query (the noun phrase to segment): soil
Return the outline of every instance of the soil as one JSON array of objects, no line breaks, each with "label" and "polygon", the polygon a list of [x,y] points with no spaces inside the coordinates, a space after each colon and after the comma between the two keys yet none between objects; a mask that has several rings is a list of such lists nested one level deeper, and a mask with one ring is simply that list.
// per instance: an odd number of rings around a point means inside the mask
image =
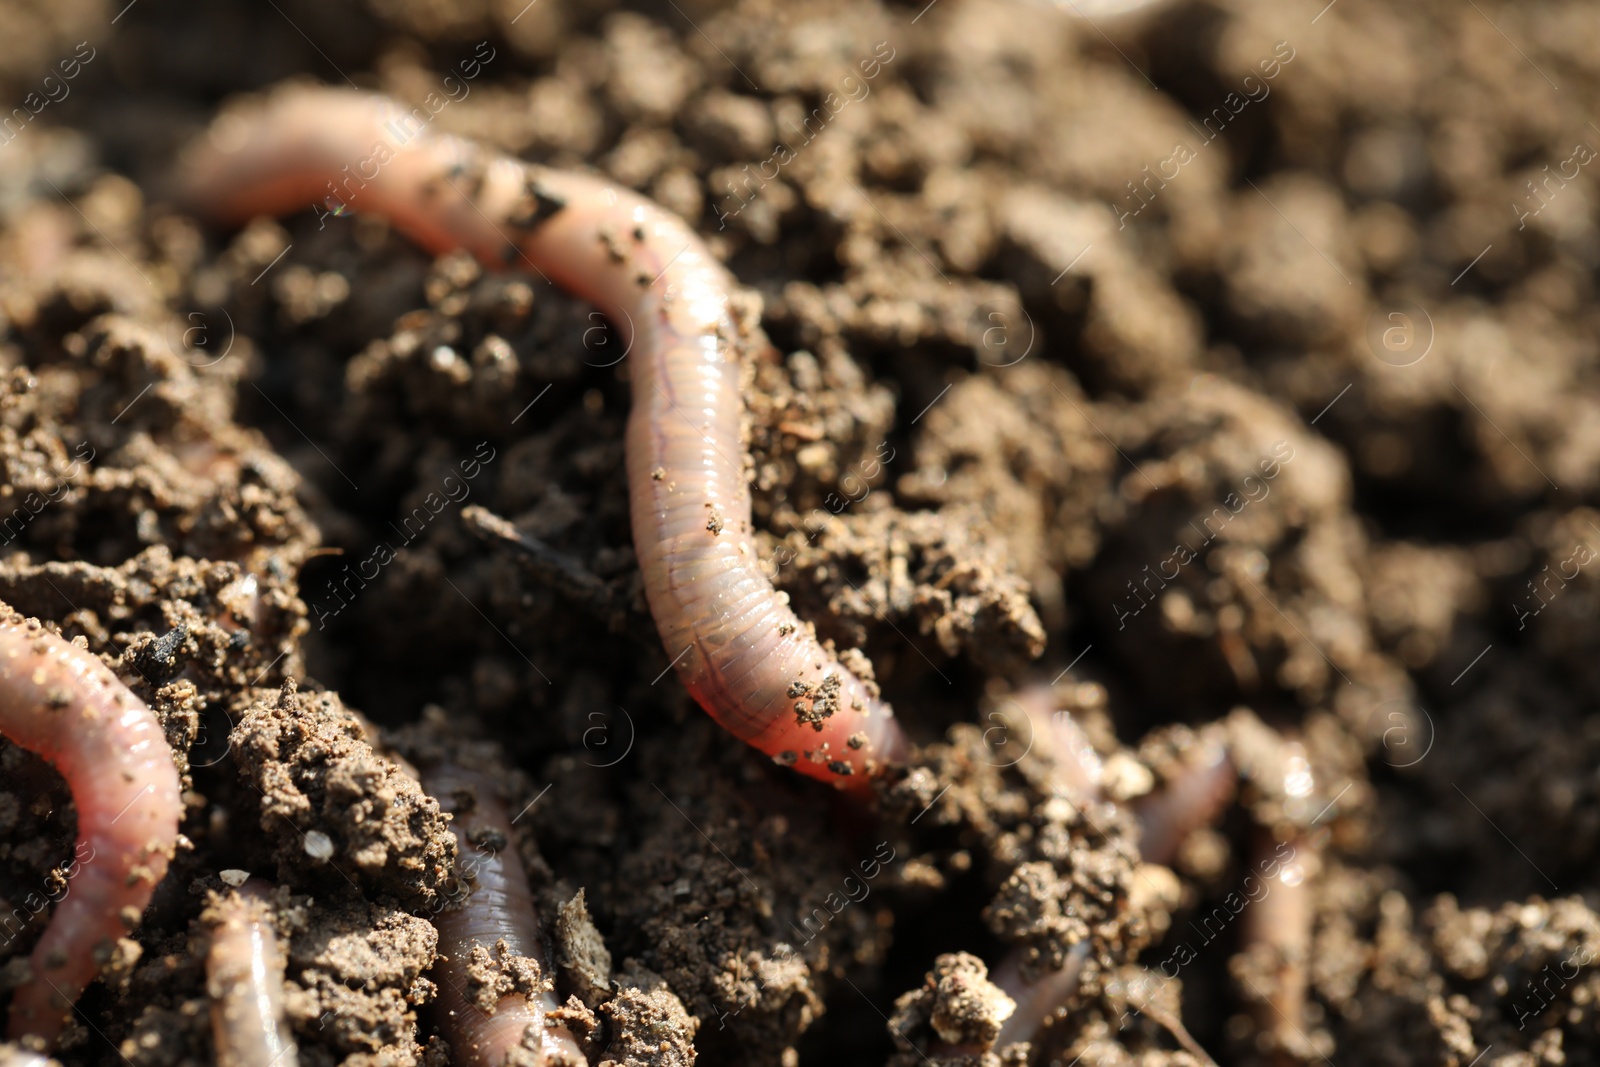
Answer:
[{"label": "soil", "polygon": [[[185,841],[140,926],[87,995],[57,1054],[61,1064],[209,1063],[203,914],[224,870],[273,879],[289,964],[289,1021],[309,1067],[445,1065],[452,1055],[432,1002],[433,911],[454,904],[456,841],[410,761],[465,746],[504,768],[522,856],[545,912],[565,1021],[600,1061],[628,1064],[930,1064],[997,1033],[1007,1003],[989,979],[1010,951],[1032,974],[1088,943],[1081,985],[1038,1044],[1039,1062],[1162,1065],[1309,1062],[1518,1067],[1600,1059],[1600,888],[1592,858],[1600,842],[1600,669],[1600,322],[1596,308],[1600,44],[1594,3],[1177,0],[1131,18],[1083,20],[1045,0],[638,0],[385,0],[194,5],[164,0],[2,3],[0,160],[0,600],[88,643],[157,711],[185,779]],[[421,254],[376,218],[314,212],[213,232],[166,199],[174,156],[227,98],[291,78],[380,89],[411,103],[455,85],[432,125],[532,160],[599,171],[692,219],[757,301],[777,354],[750,356],[748,432],[761,550],[800,613],[880,684],[920,749],[869,810],[775,765],[721,733],[678,687],[650,623],[630,539],[621,437],[629,400],[626,353],[597,313],[534,277]],[[61,881],[76,829],[69,793],[47,765],[0,746],[0,912],[0,995],[16,984],[43,923],[24,902]],[[1308,999],[1292,1041],[1273,1017],[1283,973],[1250,922],[1211,924],[1273,847],[1311,855]],[[1184,753],[1225,737],[1243,773],[1237,798],[1160,870],[1137,862],[1136,801],[1179,777]],[[1107,799],[1069,805],[1005,707],[1027,685],[1050,685],[1107,762]],[[1313,787],[1288,793],[1262,769],[1298,743]],[[1183,964],[1138,1011],[1128,992],[1182,949]]]}]

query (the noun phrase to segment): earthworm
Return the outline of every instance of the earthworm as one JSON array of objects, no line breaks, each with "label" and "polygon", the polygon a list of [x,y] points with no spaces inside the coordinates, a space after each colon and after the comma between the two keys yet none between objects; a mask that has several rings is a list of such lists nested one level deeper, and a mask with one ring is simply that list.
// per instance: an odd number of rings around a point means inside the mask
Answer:
[{"label": "earthworm", "polygon": [[550,974],[531,890],[512,844],[512,824],[505,805],[489,775],[452,763],[437,763],[421,770],[424,787],[455,815],[453,826],[462,866],[474,875],[475,885],[461,907],[442,911],[432,918],[438,932],[441,960],[432,971],[440,986],[438,1007],[444,1018],[455,1064],[477,1067],[500,1067],[516,1049],[537,1049],[537,1062],[579,1067],[587,1062],[575,1038],[566,1027],[548,1025],[546,1015],[561,1005],[550,989],[531,995],[513,992],[486,1006],[469,995],[476,948],[481,966],[485,953],[540,960],[543,975]]},{"label": "earthworm", "polygon": [[[1289,854],[1268,878],[1269,892],[1247,909],[1244,931],[1244,952],[1264,965],[1270,984],[1264,991],[1244,977],[1259,1000],[1255,1013],[1261,1029],[1272,1035],[1273,1045],[1281,1061],[1301,1062],[1313,1051],[1302,1029],[1308,990],[1312,930],[1314,915],[1310,879],[1318,862],[1308,841],[1301,836],[1288,843]],[[1256,846],[1257,856],[1281,855],[1285,846],[1263,831]]]},{"label": "earthworm", "polygon": [[[1206,737],[1186,755],[1182,769],[1160,791],[1140,798],[1131,805],[1141,825],[1141,857],[1147,862],[1168,865],[1189,833],[1212,822],[1232,798],[1238,774],[1222,742]],[[1103,763],[1080,724],[1065,710],[1049,684],[1033,684],[1016,691],[1008,703],[1024,711],[1034,747],[1051,760],[1052,786],[1079,802],[1102,800]]]},{"label": "earthworm", "polygon": [[1016,1010],[1002,1025],[993,1047],[997,1050],[1003,1049],[1009,1044],[1032,1040],[1039,1029],[1058,1007],[1076,992],[1081,971],[1089,952],[1089,941],[1081,941],[1069,950],[1061,970],[1043,973],[1037,981],[1029,982],[1023,975],[1021,965],[1023,952],[1012,951],[994,971],[991,980],[1017,1003]]},{"label": "earthworm", "polygon": [[1083,729],[1070,713],[1060,708],[1060,701],[1049,684],[1032,684],[1017,690],[1006,703],[1019,709],[1024,713],[1029,730],[1029,742],[1051,761],[1052,786],[1063,791],[1074,800],[1085,801],[1099,799],[1104,765]]},{"label": "earthworm", "polygon": [[[1303,1029],[1310,977],[1310,956],[1315,915],[1311,883],[1321,864],[1316,841],[1305,825],[1317,783],[1303,743],[1267,734],[1278,745],[1259,744],[1252,771],[1262,792],[1284,812],[1280,821],[1292,827],[1287,833],[1259,830],[1254,847],[1271,891],[1248,910],[1238,973],[1258,999],[1255,1012],[1259,1027],[1270,1035],[1279,1062],[1301,1062],[1315,1052]],[[1263,990],[1248,977],[1251,972],[1265,971],[1269,987]],[[1304,813],[1296,818],[1295,809],[1304,807]]]},{"label": "earthworm", "polygon": [[688,692],[729,732],[786,765],[844,788],[866,791],[869,779],[903,757],[907,742],[876,688],[840,665],[762,572],[753,539],[752,506],[741,441],[740,352],[759,332],[735,305],[735,281],[687,223],[641,196],[593,177],[531,165],[422,128],[409,110],[379,95],[293,85],[226,111],[188,153],[179,172],[180,195],[202,215],[219,224],[239,224],[257,215],[291,213],[325,203],[336,214],[348,209],[374,212],[434,254],[465,247],[490,269],[526,265],[603,310],[632,354],[632,406],[625,434],[633,538],[648,602],[665,650]]},{"label": "earthworm", "polygon": [[1142,828],[1140,852],[1146,862],[1170,865],[1179,848],[1191,832],[1212,823],[1233,797],[1238,773],[1221,742],[1203,741],[1186,755],[1183,768],[1169,780],[1164,789],[1139,799],[1134,806]]},{"label": "earthworm", "polygon": [[213,923],[205,963],[216,1062],[223,1067],[297,1067],[297,1049],[286,1022],[283,1003],[285,962],[273,921],[270,884],[252,878],[236,890],[216,898],[207,917]]},{"label": "earthworm", "polygon": [[[1101,801],[1103,764],[1083,729],[1062,704],[1049,683],[1036,683],[1017,689],[1006,703],[1021,710],[1028,725],[1030,749],[1037,748],[1050,762],[1050,786],[1079,805]],[[1015,1042],[1030,1041],[1056,1008],[1075,994],[1091,946],[1085,940],[1071,947],[1060,969],[1044,972],[1031,982],[1024,976],[1022,963],[1027,953],[1020,947],[1012,950],[993,970],[989,979],[1016,1002],[1015,1011],[1004,1021],[992,1047],[998,1051]],[[983,1049],[963,1049],[960,1054],[980,1056]]]},{"label": "earthworm", "polygon": [[64,1027],[68,1011],[108,957],[117,939],[134,928],[174,853],[183,806],[173,756],[154,714],[93,654],[44,629],[40,621],[9,613],[0,619],[0,734],[52,764],[69,785],[77,811],[78,835],[65,892],[30,958],[31,980],[20,987],[12,1000],[8,1030],[13,1039],[32,1034],[52,1043]]},{"label": "earthworm", "polygon": [[[1180,772],[1159,792],[1142,798],[1133,805],[1141,826],[1140,858],[1149,863],[1168,864],[1188,833],[1213,821],[1233,795],[1237,772],[1222,743],[1207,740],[1196,746]],[[1104,800],[1102,785],[1104,765],[1085,733],[1048,684],[1032,684],[1019,689],[1010,700],[1027,716],[1033,741],[1051,761],[1052,786],[1080,805]],[[1089,950],[1088,941],[1072,946],[1062,967],[1030,981],[1023,974],[1024,950],[1015,949],[995,968],[990,980],[1016,1002],[1016,1010],[1003,1024],[992,1048],[999,1050],[1014,1042],[1031,1041],[1056,1008],[1075,994]],[[1174,1018],[1158,1018],[1200,1062],[1212,1062]],[[1141,1005],[1148,1015],[1162,1014],[1154,1005]],[[976,1055],[984,1050],[966,1050]]]}]

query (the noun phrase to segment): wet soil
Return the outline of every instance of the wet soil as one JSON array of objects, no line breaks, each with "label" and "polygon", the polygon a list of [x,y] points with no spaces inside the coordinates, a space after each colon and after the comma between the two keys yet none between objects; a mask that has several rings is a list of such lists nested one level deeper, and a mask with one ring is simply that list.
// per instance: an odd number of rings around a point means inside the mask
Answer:
[{"label": "wet soil", "polygon": [[[923,1064],[993,1037],[1006,1012],[989,977],[1009,951],[1035,972],[1088,945],[1081,985],[1034,1051],[1063,1064],[1197,1064],[1168,1019],[1219,1062],[1534,1066],[1600,1058],[1597,987],[1600,698],[1600,321],[1596,317],[1600,40],[1594,3],[1183,0],[1131,19],[1082,21],[1046,2],[387,0],[218,4],[0,3],[0,201],[0,598],[100,653],[158,713],[185,779],[185,842],[137,932],[86,995],[57,1055],[66,1065],[209,1063],[203,914],[224,870],[272,878],[289,961],[288,1015],[306,1065],[451,1063],[433,1001],[434,914],[458,888],[456,842],[412,761],[465,746],[504,769],[522,856],[551,928],[551,975],[596,1063]],[[775,351],[749,356],[749,442],[761,552],[799,612],[880,683],[921,750],[868,811],[780,768],[721,733],[679,688],[650,623],[630,541],[622,441],[629,361],[603,318],[533,275],[487,275],[461,255],[431,261],[374,218],[308,211],[212,232],[165,199],[175,154],[228,97],[297,77],[433,100],[431,125],[533,160],[596,170],[692,219],[758,302]],[[15,986],[73,850],[74,811],[60,779],[26,752],[0,747],[0,994]],[[1273,848],[1313,854],[1307,1003],[1287,1041],[1272,949],[1229,902]],[[1226,736],[1245,772],[1238,796],[1161,870],[1139,864],[1135,801],[1172,783],[1188,750]],[[1107,762],[1107,799],[1066,805],[1009,694],[1049,684]],[[1287,792],[1262,771],[1285,737],[1303,746],[1311,786]],[[1160,971],[1163,1008],[1129,1011],[1129,988]]]}]

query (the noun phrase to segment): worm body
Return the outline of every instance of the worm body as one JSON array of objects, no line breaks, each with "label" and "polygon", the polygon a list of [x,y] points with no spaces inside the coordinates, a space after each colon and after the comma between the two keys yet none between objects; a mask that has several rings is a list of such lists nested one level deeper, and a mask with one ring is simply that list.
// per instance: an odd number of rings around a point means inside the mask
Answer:
[{"label": "worm body", "polygon": [[[1079,804],[1101,802],[1104,765],[1081,726],[1065,708],[1049,683],[1034,683],[1015,691],[1007,701],[1007,706],[1019,710],[1028,727],[1029,747],[1048,759],[1052,791]],[[1024,949],[1018,947],[1009,952],[993,970],[989,979],[1015,1001],[1015,1011],[1005,1020],[992,1047],[997,1051],[1015,1042],[1034,1041],[1045,1022],[1075,994],[1091,945],[1086,940],[1071,947],[1060,969],[1044,972],[1031,981],[1023,974]]]},{"label": "worm body", "polygon": [[553,991],[529,995],[512,992],[485,1006],[471,992],[474,949],[539,960],[546,975],[549,971],[532,894],[513,845],[511,820],[494,784],[484,774],[453,764],[438,764],[422,772],[424,785],[454,817],[461,866],[473,873],[475,884],[463,907],[442,911],[432,919],[439,934],[439,952],[444,958],[432,971],[440,986],[438,1005],[444,1019],[456,1064],[466,1067],[501,1067],[516,1050],[536,1050],[537,1063],[580,1067],[587,1062],[572,1033],[563,1026],[547,1026],[546,1014],[560,1006]]},{"label": "worm body", "polygon": [[1053,787],[1075,800],[1082,802],[1100,799],[1104,764],[1080,724],[1063,708],[1051,684],[1035,683],[1019,689],[1003,703],[1006,708],[1019,710],[1023,716],[1016,726],[1026,725],[1030,750],[1035,750],[1050,760]]},{"label": "worm body", "polygon": [[[1253,850],[1270,891],[1247,912],[1241,953],[1234,961],[1236,975],[1254,998],[1258,1025],[1272,1046],[1276,1063],[1301,1063],[1317,1053],[1305,1030],[1315,915],[1312,883],[1322,867],[1317,839],[1305,822],[1316,807],[1317,782],[1303,742],[1268,733],[1259,735],[1248,769],[1261,791],[1284,813],[1275,827],[1258,831]],[[1254,979],[1264,980],[1265,989]]]},{"label": "worm body", "polygon": [[186,159],[180,178],[187,201],[214,221],[237,224],[257,215],[292,213],[322,204],[379,214],[433,253],[464,247],[489,267],[530,267],[601,309],[622,335],[631,360],[632,407],[625,437],[633,535],[652,616],[681,681],[704,709],[736,737],[813,777],[855,788],[904,754],[904,736],[876,690],[836,662],[761,571],[752,537],[751,498],[745,473],[738,354],[751,328],[734,313],[732,278],[686,222],[626,189],[586,176],[528,165],[457,139],[414,130],[410,112],[382,97],[340,90],[290,87],[224,114]]},{"label": "worm body", "polygon": [[96,656],[47,631],[37,622],[10,614],[0,618],[0,734],[52,764],[68,784],[78,813],[78,839],[66,889],[30,959],[31,979],[18,989],[12,1001],[8,1030],[12,1039],[34,1034],[52,1042],[64,1027],[67,1012],[106,960],[117,939],[135,927],[174,851],[182,808],[179,780],[170,749],[155,716]]},{"label": "worm body", "polygon": [[1268,980],[1265,990],[1250,981],[1247,966],[1237,971],[1258,1001],[1253,1005],[1260,1029],[1270,1036],[1277,1063],[1302,1062],[1315,1052],[1303,1030],[1309,986],[1314,910],[1310,880],[1318,866],[1315,852],[1304,837],[1283,844],[1262,833],[1255,846],[1259,869],[1273,869],[1268,879],[1269,892],[1247,911],[1243,949],[1246,957],[1254,957],[1260,975]]},{"label": "worm body", "polygon": [[997,986],[1013,998],[1017,1006],[1015,1012],[1005,1021],[993,1046],[997,1051],[1013,1043],[1035,1040],[1038,1031],[1057,1009],[1076,994],[1081,972],[1090,948],[1088,941],[1076,943],[1069,951],[1061,969],[1040,975],[1037,981],[1029,982],[1023,975],[1021,965],[1022,953],[1014,951],[1007,956],[996,969],[993,980]]},{"label": "worm body", "polygon": [[[1212,741],[1198,745],[1164,790],[1137,800],[1134,808],[1141,825],[1141,857],[1146,863],[1170,864],[1184,839],[1195,830],[1213,823],[1233,796],[1238,773],[1223,744]],[[1104,802],[1103,763],[1083,730],[1048,684],[1031,684],[1016,691],[1010,701],[1027,718],[1033,743],[1051,762],[1052,790],[1080,804]],[[1016,1010],[1003,1024],[992,1048],[999,1050],[1012,1043],[1036,1040],[1041,1026],[1075,995],[1091,945],[1085,941],[1072,946],[1061,969],[1043,973],[1030,982],[1022,972],[1023,950],[1014,948],[996,967],[990,979],[1016,1002]],[[1160,1009],[1145,1002],[1137,1007],[1166,1025],[1201,1063],[1211,1061],[1174,1018],[1159,1018]],[[1252,930],[1269,932],[1279,915],[1275,915]]]},{"label": "worm body", "polygon": [[1134,806],[1142,827],[1141,854],[1146,861],[1170,866],[1189,834],[1214,822],[1233,798],[1238,773],[1220,742],[1201,745],[1163,790],[1140,799]]},{"label": "worm body", "polygon": [[211,909],[212,928],[205,962],[215,1054],[220,1067],[298,1067],[298,1052],[285,1020],[283,999],[285,963],[272,918],[268,884],[254,879],[218,900]]}]

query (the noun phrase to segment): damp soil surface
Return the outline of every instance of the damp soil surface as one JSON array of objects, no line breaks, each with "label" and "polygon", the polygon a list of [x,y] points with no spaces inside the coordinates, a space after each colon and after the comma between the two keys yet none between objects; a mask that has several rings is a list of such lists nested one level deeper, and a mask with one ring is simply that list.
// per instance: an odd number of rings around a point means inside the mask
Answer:
[{"label": "damp soil surface", "polygon": [[[444,799],[426,794],[414,768],[447,755],[494,767],[546,927],[547,959],[484,966],[481,985],[552,982],[592,1064],[1021,1063],[993,1043],[1010,1010],[995,972],[1080,970],[1031,1048],[1036,1063],[1340,1063],[1525,1067],[1600,1059],[1600,716],[1600,324],[1594,299],[1600,258],[1600,10],[1590,1],[1206,0],[1120,19],[1032,1],[273,0],[251,3],[0,2],[0,472],[0,599],[102,655],[160,717],[187,790],[180,852],[140,924],[82,1000],[56,1055],[63,1064],[199,1065],[213,1061],[204,961],[207,903],[238,870],[276,883],[289,1024],[309,1067],[466,1063],[435,1010],[436,916],[467,881]],[[796,775],[720,732],[677,684],[647,612],[629,531],[623,449],[630,361],[604,318],[528,271],[487,274],[464,255],[429,259],[377,218],[321,206],[219,232],[167,199],[177,153],[231,97],[297,78],[392,93],[435,132],[476,138],[522,158],[601,173],[689,218],[760,305],[771,351],[749,354],[747,438],[761,554],[800,615],[880,684],[918,749],[866,807]],[[0,748],[0,998],[18,985],[74,849],[71,796],[48,765]],[[1142,861],[1139,814],[1181,785],[1187,752],[1228,750],[1238,786],[1156,866]],[[1055,712],[1070,713],[1104,764],[1102,795],[1064,799]]]}]

